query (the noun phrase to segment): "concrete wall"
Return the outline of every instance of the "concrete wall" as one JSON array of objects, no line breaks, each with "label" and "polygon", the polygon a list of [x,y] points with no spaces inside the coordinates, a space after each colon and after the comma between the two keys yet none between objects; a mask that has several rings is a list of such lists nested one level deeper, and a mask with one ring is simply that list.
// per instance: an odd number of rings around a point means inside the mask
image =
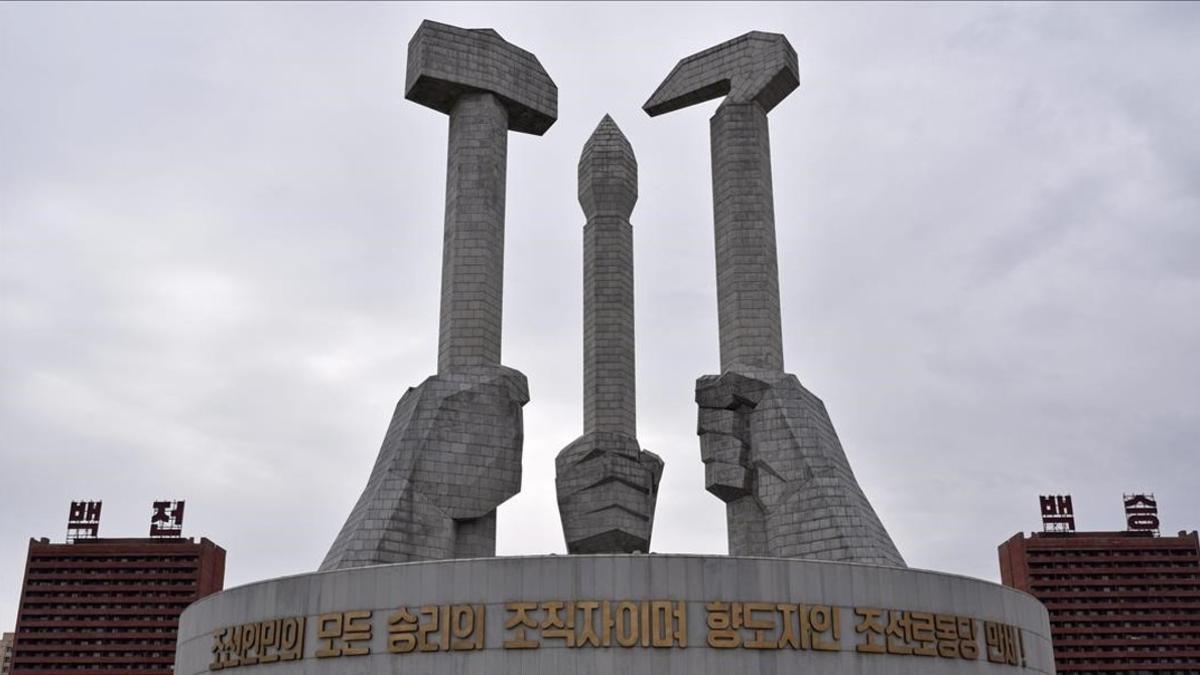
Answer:
[{"label": "concrete wall", "polygon": [[[284,673],[324,674],[545,673],[617,673],[683,675],[761,673],[890,674],[997,674],[1054,673],[1046,610],[1025,593],[979,580],[931,572],[881,566],[785,559],[674,555],[594,555],[435,561],[348,569],[270,580],[226,591],[197,602],[182,615],[175,673],[189,675],[210,671],[215,634],[228,627],[290,617],[306,617],[302,657],[291,661],[224,668],[231,672],[276,675]],[[504,648],[517,637],[515,629],[505,629],[517,615],[505,603],[576,602],[574,636],[582,631],[581,601],[617,602],[668,601],[686,624],[686,637],[667,635],[666,646],[619,646],[613,629],[611,646],[570,646],[531,627],[525,637],[540,641],[537,649]],[[745,645],[724,650],[709,645],[712,602],[777,603],[808,615],[813,605],[839,608],[840,637],[831,651],[791,647],[752,649]],[[855,630],[862,620],[856,609],[882,609],[884,624],[891,609],[970,618],[979,654],[975,659],[890,653],[870,654],[856,651],[865,638]],[[419,619],[421,606],[482,605],[484,631],[478,643],[465,633],[458,650],[438,650],[444,639],[439,630],[428,635],[429,652],[389,653],[389,619],[402,607]],[[354,620],[355,626],[371,626],[369,640],[323,644],[318,635],[321,614],[370,610]],[[985,622],[1009,625],[1021,649],[1014,665],[990,662]],[[762,638],[774,643],[783,636],[781,613],[766,610],[751,617],[776,625],[759,637],[752,626],[735,631],[745,643]],[[319,648],[370,650],[367,654],[317,658]],[[547,613],[539,608],[530,613],[535,622],[545,621]],[[598,626],[603,615],[595,609],[588,613]],[[831,629],[815,636],[832,643]],[[895,647],[921,645],[894,639]]]}]

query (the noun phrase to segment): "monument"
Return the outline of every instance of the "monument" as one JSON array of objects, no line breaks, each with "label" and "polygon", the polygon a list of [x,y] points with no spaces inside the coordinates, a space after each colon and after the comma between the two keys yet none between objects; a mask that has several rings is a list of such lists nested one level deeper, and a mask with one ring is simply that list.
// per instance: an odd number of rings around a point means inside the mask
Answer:
[{"label": "monument", "polygon": [[587,140],[579,164],[579,200],[584,212],[584,434],[561,452],[557,461],[558,498],[569,555],[494,558],[496,507],[520,488],[525,377],[499,363],[507,131],[543,134],[555,120],[557,89],[533,55],[506,42],[496,31],[423,22],[409,44],[406,98],[450,115],[438,372],[401,397],[368,484],[317,572],[256,582],[194,602],[181,616],[174,673],[189,675],[229,670],[254,675],[415,675],[533,673],[716,675],[791,672],[837,675],[1014,675],[1055,673],[1046,608],[1013,588],[959,576],[907,568],[858,485],[822,403],[783,370],[767,113],[798,85],[797,56],[782,35],[752,32],[682,60],[644,108],[653,115],[724,96],[711,123],[722,373],[698,380],[699,431],[708,489],[728,504],[729,556],[648,554],[662,462],[637,442],[634,373],[632,212],[637,196],[637,166],[631,145],[607,115]]},{"label": "monument", "polygon": [[663,463],[658,455],[642,450],[636,436],[636,417],[632,227],[629,219],[637,198],[637,164],[632,147],[610,116],[605,115],[583,148],[578,169],[579,202],[585,214],[584,247],[584,434],[560,452],[556,460],[556,479],[560,514],[569,553],[628,553],[649,551],[655,504]]},{"label": "monument", "polygon": [[449,115],[449,139],[437,374],[407,391],[398,403],[367,486],[321,565],[322,570],[405,561],[494,556],[497,507],[520,490],[523,435],[522,407],[529,399],[527,381],[520,372],[500,365],[507,137],[508,130],[541,135],[556,121],[557,88],[533,54],[512,45],[491,29],[469,30],[425,20],[409,43],[405,97]]},{"label": "monument", "polygon": [[784,35],[752,32],[681,60],[642,108],[652,117],[724,96],[710,122],[721,372],[697,379],[698,428],[708,490],[726,503],[730,555],[820,559],[901,566],[905,563],[856,480],[822,401],[802,386],[795,376],[784,372],[774,211],[767,114],[799,85],[797,54]]}]

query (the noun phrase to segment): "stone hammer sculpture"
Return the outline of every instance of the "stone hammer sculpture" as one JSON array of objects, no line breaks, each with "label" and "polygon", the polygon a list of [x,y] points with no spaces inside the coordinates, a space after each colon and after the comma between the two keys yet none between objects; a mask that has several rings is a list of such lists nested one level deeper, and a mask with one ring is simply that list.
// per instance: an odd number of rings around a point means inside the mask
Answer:
[{"label": "stone hammer sculpture", "polygon": [[321,566],[322,570],[375,564],[463,557],[486,557],[495,555],[496,507],[520,491],[523,436],[522,406],[529,400],[526,379],[519,371],[500,366],[507,132],[512,131],[541,135],[557,120],[557,88],[534,55],[511,44],[492,29],[464,29],[425,20],[409,42],[405,97],[449,115],[449,140],[437,374],[406,392],[399,402],[368,483]]},{"label": "stone hammer sculpture", "polygon": [[697,379],[698,427],[708,490],[727,504],[729,554],[810,558],[904,566],[903,560],[856,480],[822,402],[784,370],[779,289],[767,114],[799,85],[797,54],[783,35],[754,31],[681,60],[642,107],[651,117],[724,96],[710,122],[721,372]]},{"label": "stone hammer sculpture", "polygon": [[628,553],[649,551],[656,499],[664,462],[655,454],[641,449],[636,436],[636,417],[632,227],[629,219],[637,199],[637,163],[630,144],[610,116],[606,114],[585,144],[578,166],[578,199],[587,219],[584,228],[584,434],[561,451],[556,459],[556,483],[561,521],[569,553]]}]

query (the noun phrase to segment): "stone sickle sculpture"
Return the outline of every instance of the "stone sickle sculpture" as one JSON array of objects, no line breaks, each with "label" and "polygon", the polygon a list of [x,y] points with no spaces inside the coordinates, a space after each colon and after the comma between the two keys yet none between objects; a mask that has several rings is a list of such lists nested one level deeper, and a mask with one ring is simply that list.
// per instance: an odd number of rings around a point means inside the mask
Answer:
[{"label": "stone sickle sculpture", "polygon": [[584,434],[560,452],[556,460],[556,480],[559,508],[569,553],[627,553],[648,551],[662,463],[658,455],[642,450],[636,436],[634,317],[632,229],[629,219],[637,198],[637,164],[630,144],[610,117],[605,115],[583,148],[578,168],[578,199],[587,219],[584,228]]},{"label": "stone sickle sculpture", "polygon": [[520,490],[523,435],[522,406],[529,400],[525,376],[500,364],[507,132],[542,134],[557,120],[557,88],[533,54],[512,45],[491,29],[464,29],[425,20],[409,42],[405,98],[450,115],[438,361],[437,373],[401,397],[366,487],[321,565],[321,570],[406,561],[495,555],[496,508]]},{"label": "stone sickle sculpture", "polygon": [[804,388],[795,376],[784,372],[770,154],[767,114],[799,85],[797,55],[784,35],[752,32],[681,60],[642,108],[652,117],[724,96],[710,122],[721,373],[697,379],[698,427],[708,490],[727,504],[729,554],[811,558],[903,566],[904,562],[856,480],[821,400]]}]

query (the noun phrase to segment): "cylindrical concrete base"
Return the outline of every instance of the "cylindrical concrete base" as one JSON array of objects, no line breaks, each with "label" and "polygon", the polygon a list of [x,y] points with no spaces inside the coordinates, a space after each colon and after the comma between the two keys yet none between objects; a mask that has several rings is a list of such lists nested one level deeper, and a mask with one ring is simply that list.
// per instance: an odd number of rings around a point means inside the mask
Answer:
[{"label": "cylindrical concrete base", "polygon": [[501,558],[410,563],[330,571],[271,580],[228,590],[195,603],[182,615],[175,673],[181,675],[223,670],[256,675],[307,674],[564,674],[745,675],[761,673],[931,675],[968,673],[995,675],[1055,672],[1046,610],[1036,599],[1013,589],[965,577],[918,570],[804,560],[685,555],[598,555]]}]

